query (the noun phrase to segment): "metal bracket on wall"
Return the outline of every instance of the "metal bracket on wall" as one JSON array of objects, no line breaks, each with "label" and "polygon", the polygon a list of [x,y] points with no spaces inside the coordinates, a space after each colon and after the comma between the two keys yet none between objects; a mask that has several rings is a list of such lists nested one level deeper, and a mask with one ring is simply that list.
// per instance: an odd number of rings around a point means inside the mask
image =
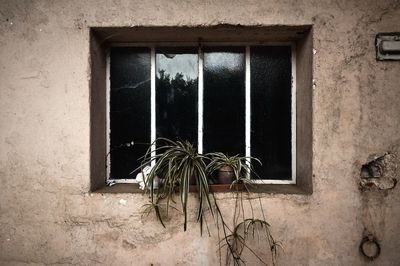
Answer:
[{"label": "metal bracket on wall", "polygon": [[400,34],[399,32],[397,33],[378,33],[376,36],[375,42],[376,48],[376,59],[380,61],[389,60],[400,60]]}]

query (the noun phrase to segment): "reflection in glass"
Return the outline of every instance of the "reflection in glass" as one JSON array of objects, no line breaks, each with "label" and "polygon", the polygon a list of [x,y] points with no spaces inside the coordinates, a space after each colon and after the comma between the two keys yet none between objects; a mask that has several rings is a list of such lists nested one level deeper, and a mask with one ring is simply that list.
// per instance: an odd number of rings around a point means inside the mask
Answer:
[{"label": "reflection in glass", "polygon": [[157,137],[163,137],[175,140],[177,139],[190,141],[196,148],[197,144],[198,88],[198,57],[196,48],[181,48],[161,48],[156,50],[156,121]]},{"label": "reflection in glass", "polygon": [[111,49],[110,60],[110,149],[111,170],[110,179],[116,179],[135,178],[137,173],[129,174],[140,165],[138,159],[146,152],[147,146],[143,145],[125,145],[133,141],[136,143],[150,143],[150,84],[150,51],[148,48],[116,47]]},{"label": "reflection in glass", "polygon": [[251,155],[261,160],[263,167],[255,164],[255,172],[262,178],[286,180],[291,179],[291,48],[288,46],[256,46],[251,48],[251,57],[250,61],[251,67]]},{"label": "reflection in glass", "polygon": [[245,66],[244,47],[209,47],[204,49],[204,127],[204,135],[203,146],[204,152],[223,152],[230,155],[245,155]]}]

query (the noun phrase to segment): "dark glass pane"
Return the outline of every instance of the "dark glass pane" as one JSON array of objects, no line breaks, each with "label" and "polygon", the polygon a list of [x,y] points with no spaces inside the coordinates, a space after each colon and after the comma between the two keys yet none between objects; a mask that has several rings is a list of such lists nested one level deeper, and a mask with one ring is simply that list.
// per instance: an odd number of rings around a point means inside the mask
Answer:
[{"label": "dark glass pane", "polygon": [[256,47],[251,47],[251,155],[261,160],[263,166],[255,165],[255,171],[262,179],[291,179],[291,48],[287,46],[258,46]]},{"label": "dark glass pane", "polygon": [[213,152],[217,151],[232,155],[240,154],[245,156],[245,66],[244,47],[223,47],[213,48],[209,47],[204,50],[204,125],[203,146],[204,152]]},{"label": "dark glass pane", "polygon": [[197,146],[198,112],[198,106],[197,102],[198,96],[198,53],[196,48],[161,48],[156,50],[156,119],[157,137],[163,137],[175,140],[177,139],[190,141],[195,147]]},{"label": "dark glass pane", "polygon": [[140,165],[139,158],[144,155],[148,147],[147,145],[136,144],[130,147],[120,146],[133,141],[136,143],[150,143],[150,87],[150,50],[146,48],[121,48],[111,48],[110,73],[110,83],[111,87],[110,96],[110,135],[111,143],[110,147],[111,165],[111,173],[110,177],[114,179],[131,178],[135,178],[137,173],[129,174]]}]

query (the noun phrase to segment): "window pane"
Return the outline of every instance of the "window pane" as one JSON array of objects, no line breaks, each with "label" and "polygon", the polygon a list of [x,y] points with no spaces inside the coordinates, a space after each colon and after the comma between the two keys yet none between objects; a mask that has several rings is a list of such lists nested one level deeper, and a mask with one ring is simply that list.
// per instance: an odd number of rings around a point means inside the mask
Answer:
[{"label": "window pane", "polygon": [[291,179],[291,48],[287,46],[258,46],[256,47],[251,47],[251,155],[261,160],[263,164],[262,167],[255,163],[255,171],[262,179],[281,179],[286,180]]},{"label": "window pane", "polygon": [[166,49],[157,49],[156,54],[156,119],[157,137],[163,137],[175,140],[178,139],[190,141],[195,147],[197,146],[198,110],[197,97],[198,99],[198,56],[196,48],[170,48]]},{"label": "window pane", "polygon": [[245,155],[245,64],[244,47],[209,47],[204,49],[204,137],[204,152],[213,152],[217,151],[226,153],[230,155]]},{"label": "window pane", "polygon": [[150,51],[146,48],[111,48],[110,73],[110,83],[111,87],[110,96],[110,141],[111,171],[110,178],[116,179],[127,178],[135,178],[137,173],[129,174],[140,165],[139,158],[145,154],[148,146],[139,144],[129,147],[119,147],[134,140],[135,143],[150,143]]}]

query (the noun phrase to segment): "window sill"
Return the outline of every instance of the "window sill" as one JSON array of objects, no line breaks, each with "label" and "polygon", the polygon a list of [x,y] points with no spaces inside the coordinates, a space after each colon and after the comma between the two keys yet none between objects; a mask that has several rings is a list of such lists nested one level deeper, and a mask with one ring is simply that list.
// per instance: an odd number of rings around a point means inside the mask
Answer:
[{"label": "window sill", "polygon": [[[253,193],[258,193],[281,194],[295,194],[306,195],[311,193],[303,189],[297,185],[292,185],[260,184],[249,187],[249,191]],[[138,184],[132,183],[116,184],[112,186],[104,186],[92,192],[94,193],[143,193],[143,190],[140,189]],[[217,185],[210,185],[210,191],[217,193],[227,193],[235,191],[235,187],[230,188],[230,184],[219,184]],[[196,192],[196,186],[190,186],[190,192]],[[243,187],[238,187],[239,190],[243,190]]]}]

